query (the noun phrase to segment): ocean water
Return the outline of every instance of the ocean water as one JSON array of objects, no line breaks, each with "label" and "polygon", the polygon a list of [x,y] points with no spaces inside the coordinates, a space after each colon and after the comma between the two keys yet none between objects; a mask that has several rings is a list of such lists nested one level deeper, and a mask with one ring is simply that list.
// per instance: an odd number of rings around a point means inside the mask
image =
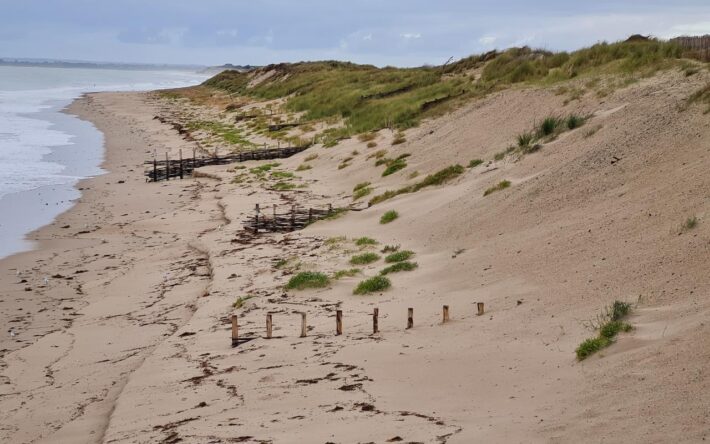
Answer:
[{"label": "ocean water", "polygon": [[99,166],[103,159],[103,136],[92,124],[60,111],[84,92],[105,91],[137,91],[179,87],[197,84],[205,80],[206,76],[189,72],[0,66],[0,258],[14,253],[32,248],[33,243],[25,238],[27,233],[51,222],[56,216],[70,207],[80,193],[73,186],[81,179],[102,174]]}]

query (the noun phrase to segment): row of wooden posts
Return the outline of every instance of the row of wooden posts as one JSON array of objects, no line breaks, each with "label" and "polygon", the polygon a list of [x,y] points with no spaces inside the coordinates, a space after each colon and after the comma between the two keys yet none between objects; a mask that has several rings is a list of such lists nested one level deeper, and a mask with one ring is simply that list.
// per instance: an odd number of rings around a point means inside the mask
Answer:
[{"label": "row of wooden posts", "polygon": [[[239,344],[239,328],[237,315],[231,315],[231,332],[232,346],[235,347]],[[343,310],[336,310],[336,336],[343,334]],[[266,313],[266,339],[272,339],[273,325],[273,313]],[[378,321],[379,315],[379,308],[374,308],[372,315],[372,326],[373,330],[372,334],[377,334],[379,331],[379,325]],[[307,320],[305,312],[300,312],[301,318],[301,329],[300,338],[307,337]],[[414,326],[414,309],[410,307],[407,312],[407,325],[406,329],[412,329]],[[442,309],[442,323],[446,323],[450,321],[449,309],[449,305],[444,305]],[[477,302],[477,315],[480,316],[484,314],[484,302]]]},{"label": "row of wooden posts", "polygon": [[267,215],[266,212],[262,212],[260,204],[256,204],[254,215],[246,219],[243,223],[245,229],[254,233],[259,233],[260,231],[275,232],[288,232],[303,228],[316,220],[332,215],[334,211],[332,204],[328,204],[326,208],[300,208],[295,205],[290,205],[290,210],[286,213],[277,213],[277,205],[273,204],[271,215]]},{"label": "row of wooden posts", "polygon": [[145,165],[152,165],[152,170],[148,170],[145,174],[148,180],[155,182],[162,180],[170,180],[170,178],[178,178],[183,179],[185,175],[190,175],[196,168],[213,165],[224,165],[232,163],[256,160],[266,160],[284,158],[289,157],[306,149],[308,146],[292,147],[284,147],[268,148],[264,144],[264,148],[219,156],[216,147],[213,155],[209,157],[196,157],[196,149],[193,149],[192,158],[184,159],[182,149],[179,150],[179,158],[171,160],[166,152],[164,161],[157,159],[157,155],[154,155],[152,161],[146,161]]}]

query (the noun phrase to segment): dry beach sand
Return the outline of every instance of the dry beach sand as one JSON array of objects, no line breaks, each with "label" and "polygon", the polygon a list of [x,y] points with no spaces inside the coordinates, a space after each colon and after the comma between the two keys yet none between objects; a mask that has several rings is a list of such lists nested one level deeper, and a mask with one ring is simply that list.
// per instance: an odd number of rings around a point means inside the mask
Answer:
[{"label": "dry beach sand", "polygon": [[[319,154],[296,181],[308,187],[279,192],[257,184],[233,183],[235,166],[206,167],[197,178],[146,184],[142,164],[153,152],[191,152],[195,145],[152,117],[174,113],[177,105],[148,93],[94,93],[73,103],[69,111],[93,122],[106,136],[106,175],[81,182],[82,197],[75,207],[35,234],[40,248],[0,261],[0,320],[4,327],[0,351],[0,441],[12,443],[272,442],[276,443],[433,442],[700,442],[710,438],[710,221],[710,121],[698,106],[680,112],[679,105],[707,79],[671,71],[638,82],[600,98],[592,94],[565,105],[565,97],[545,89],[513,89],[492,95],[406,132],[406,143],[390,147],[391,132],[379,132],[377,149],[351,138],[332,148],[315,147],[279,163],[282,171],[294,171],[308,155]],[[532,155],[479,165],[447,185],[427,188],[288,234],[246,236],[240,224],[256,205],[347,206],[356,183],[373,182],[374,195],[418,180],[451,164],[491,158],[543,117],[555,112],[592,114],[583,128],[565,133]],[[391,275],[393,287],[380,295],[354,296],[351,291],[364,276],[375,276],[384,262],[363,266],[362,275],[340,279],[321,290],[284,291],[291,269],[275,266],[278,260],[329,273],[353,267],[347,261],[357,251],[379,251],[385,244],[415,251],[416,271]],[[633,302],[632,332],[622,334],[616,344],[581,363],[573,350],[592,334],[584,324],[615,299]],[[391,158],[410,152],[404,172],[383,178],[368,155],[384,147]],[[238,312],[241,332],[252,339],[231,349],[229,315]],[[263,339],[265,314],[274,315],[274,339]],[[484,190],[506,178],[512,187],[483,197]],[[371,311],[380,308],[380,334],[371,335]],[[352,240],[364,235],[378,240],[376,247],[357,247]],[[343,310],[344,335],[335,336],[335,309]],[[309,336],[299,339],[301,311],[308,313]],[[698,227],[684,232],[679,227],[689,216],[698,216]],[[401,217],[381,226],[380,215],[393,208]],[[450,305],[451,322],[441,325],[441,308]],[[408,307],[414,308],[414,329],[406,330]],[[476,302],[486,302],[486,315],[476,317]],[[231,304],[247,295],[253,296],[236,309]],[[347,168],[337,169],[346,157],[354,157]]]}]

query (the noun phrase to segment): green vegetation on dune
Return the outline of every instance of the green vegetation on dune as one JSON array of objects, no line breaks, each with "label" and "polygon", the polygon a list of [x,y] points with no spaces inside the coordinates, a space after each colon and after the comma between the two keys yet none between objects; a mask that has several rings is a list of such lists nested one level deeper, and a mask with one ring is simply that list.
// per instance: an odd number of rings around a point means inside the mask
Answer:
[{"label": "green vegetation on dune", "polygon": [[590,325],[599,332],[597,336],[592,338],[587,339],[580,344],[575,351],[579,361],[583,360],[598,351],[613,344],[616,337],[620,332],[629,332],[634,328],[621,320],[631,312],[631,304],[617,300],[611,305],[605,308],[599,316],[594,320],[590,321]]},{"label": "green vegetation on dune", "polygon": [[[318,133],[318,139],[326,146],[336,146],[339,140],[358,134],[364,134],[359,141],[375,146],[376,131],[385,128],[400,130],[415,126],[425,117],[440,115],[471,99],[517,84],[554,84],[586,75],[593,80],[605,75],[621,75],[629,78],[650,75],[660,70],[678,66],[690,73],[698,72],[683,57],[691,58],[696,55],[672,42],[644,38],[614,43],[601,43],[572,52],[553,52],[522,47],[472,56],[444,66],[411,68],[378,67],[335,61],[308,62],[270,65],[249,72],[225,71],[204,82],[202,86],[190,89],[170,91],[169,97],[199,98],[203,101],[228,99],[235,103],[281,100],[283,105],[276,106],[279,118],[296,120],[305,128],[315,129],[314,122],[324,122],[330,127]],[[288,137],[285,131],[268,132],[269,116],[258,113],[246,122],[251,130],[274,137]],[[233,143],[243,143],[240,135],[225,128],[200,123],[208,130]],[[405,136],[400,131],[392,140],[393,145],[405,142]],[[706,101],[702,91],[694,101]],[[302,144],[302,140],[293,140],[294,144]],[[567,122],[573,128],[576,122]]]},{"label": "green vegetation on dune", "polygon": [[204,85],[260,100],[286,98],[285,109],[290,112],[304,113],[302,120],[307,121],[341,118],[345,119],[346,127],[339,131],[339,135],[348,135],[368,132],[386,127],[408,128],[416,125],[423,114],[433,107],[433,101],[461,94],[470,82],[468,78],[444,77],[440,69],[427,67],[417,68],[378,68],[374,66],[332,61],[272,65],[262,68],[260,72],[271,73],[270,77],[255,85],[250,85],[251,74],[232,71],[225,71],[206,81]]}]

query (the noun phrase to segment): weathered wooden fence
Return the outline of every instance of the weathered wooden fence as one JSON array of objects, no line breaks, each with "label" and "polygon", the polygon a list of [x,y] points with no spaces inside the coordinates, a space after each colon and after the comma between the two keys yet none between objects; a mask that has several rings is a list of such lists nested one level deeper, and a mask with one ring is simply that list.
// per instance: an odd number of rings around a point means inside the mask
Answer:
[{"label": "weathered wooden fence", "polygon": [[167,153],[164,160],[159,160],[155,157],[151,160],[145,162],[144,164],[147,168],[145,175],[148,181],[155,182],[163,180],[169,180],[172,178],[181,178],[191,175],[194,169],[206,166],[215,165],[222,165],[253,160],[264,160],[286,158],[303,151],[309,147],[301,146],[299,147],[267,148],[227,154],[221,156],[215,155],[208,157],[197,157],[194,149],[191,158],[183,158],[181,149],[178,159],[170,159]]},{"label": "weathered wooden fence", "polygon": [[693,56],[705,61],[710,61],[710,35],[703,35],[705,36],[685,37],[678,37],[670,40],[683,48],[694,53]]},{"label": "weathered wooden fence", "polygon": [[[231,327],[231,341],[232,347],[236,347],[241,343],[256,338],[253,336],[244,337],[240,336],[239,327],[239,317],[236,315],[230,315]],[[265,339],[273,339],[274,313],[266,313]],[[343,310],[337,309],[335,315],[335,336],[343,335]],[[375,307],[371,315],[372,319],[372,335],[380,334],[379,314],[380,314],[379,308]],[[301,317],[300,332],[300,338],[304,338],[308,336],[307,314],[304,312],[294,312]],[[406,330],[410,330],[414,328],[414,307],[407,307],[407,319]],[[451,321],[449,305],[443,305],[442,310],[442,320],[441,324],[446,324]],[[475,304],[477,309],[476,316],[483,316],[485,313],[484,302],[478,302]]]},{"label": "weathered wooden fence", "polygon": [[279,207],[274,204],[271,209],[263,208],[258,204],[255,207],[254,215],[247,218],[243,223],[244,229],[255,234],[262,232],[288,232],[298,230],[317,220],[330,216],[342,211],[344,209],[334,209],[331,204],[324,208],[308,208],[292,205],[288,207],[286,212],[278,212]]}]

